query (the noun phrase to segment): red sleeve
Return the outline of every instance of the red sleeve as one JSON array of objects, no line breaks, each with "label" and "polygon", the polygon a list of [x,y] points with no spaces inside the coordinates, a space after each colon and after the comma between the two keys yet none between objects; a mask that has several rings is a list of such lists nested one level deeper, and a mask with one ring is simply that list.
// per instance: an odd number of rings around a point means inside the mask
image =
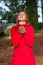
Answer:
[{"label": "red sleeve", "polygon": [[13,46],[17,47],[19,45],[21,38],[21,36],[16,29],[16,27],[12,27],[10,33],[11,31],[11,41]]},{"label": "red sleeve", "polygon": [[29,26],[27,30],[27,32],[24,37],[26,42],[28,46],[33,46],[34,42],[34,30],[33,26]]}]

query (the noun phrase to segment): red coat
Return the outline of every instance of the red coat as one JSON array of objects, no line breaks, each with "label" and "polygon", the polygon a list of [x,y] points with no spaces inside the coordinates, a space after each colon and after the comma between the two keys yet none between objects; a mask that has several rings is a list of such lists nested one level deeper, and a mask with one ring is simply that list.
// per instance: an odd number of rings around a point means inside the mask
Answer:
[{"label": "red coat", "polygon": [[19,33],[18,29],[14,26],[11,28],[11,38],[12,44],[15,48],[14,47],[14,52],[13,52],[11,65],[36,65],[34,54],[34,52],[32,48],[32,47],[34,44],[34,29],[32,25],[27,25],[26,28],[26,34],[23,35]]}]

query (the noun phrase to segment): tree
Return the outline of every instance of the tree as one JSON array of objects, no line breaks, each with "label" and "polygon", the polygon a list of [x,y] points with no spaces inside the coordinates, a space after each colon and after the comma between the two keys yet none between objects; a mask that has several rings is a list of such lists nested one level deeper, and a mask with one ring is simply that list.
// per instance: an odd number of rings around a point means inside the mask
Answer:
[{"label": "tree", "polygon": [[4,18],[9,20],[7,21],[10,22],[15,22],[16,20],[16,18],[19,12],[22,11],[26,11],[28,15],[29,19],[29,20],[31,23],[35,28],[36,30],[38,27],[38,21],[37,8],[37,0],[2,0],[4,1],[6,6],[10,9],[10,12],[6,12],[3,16],[3,20]]},{"label": "tree", "polygon": [[27,0],[26,2],[28,10],[29,22],[30,20],[31,24],[36,28],[34,29],[38,29],[38,21],[37,8],[37,0]]},{"label": "tree", "polygon": [[[10,12],[7,11],[3,16],[3,20],[4,18],[9,20],[7,21],[9,22],[15,22],[17,16],[20,11],[22,11],[26,10],[26,1],[25,0],[19,1],[21,0],[2,0],[4,1],[6,6],[10,9]],[[21,2],[21,3],[20,4],[20,2]]]},{"label": "tree", "polygon": [[42,1],[42,22],[43,20],[43,0]]}]

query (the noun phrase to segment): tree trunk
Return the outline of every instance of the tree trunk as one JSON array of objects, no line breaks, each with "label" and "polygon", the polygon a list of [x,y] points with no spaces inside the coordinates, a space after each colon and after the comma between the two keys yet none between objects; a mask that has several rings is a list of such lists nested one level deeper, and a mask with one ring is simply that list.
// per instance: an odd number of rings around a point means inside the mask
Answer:
[{"label": "tree trunk", "polygon": [[28,14],[30,23],[36,28],[34,29],[38,29],[38,21],[37,8],[37,0],[26,0],[27,7],[28,11],[27,10]]}]

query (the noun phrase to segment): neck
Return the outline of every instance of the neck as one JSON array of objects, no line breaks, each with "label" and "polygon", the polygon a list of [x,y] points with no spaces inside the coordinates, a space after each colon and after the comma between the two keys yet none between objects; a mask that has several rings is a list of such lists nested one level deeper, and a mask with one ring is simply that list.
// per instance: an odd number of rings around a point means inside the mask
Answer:
[{"label": "neck", "polygon": [[18,26],[26,26],[26,24],[18,24]]}]

